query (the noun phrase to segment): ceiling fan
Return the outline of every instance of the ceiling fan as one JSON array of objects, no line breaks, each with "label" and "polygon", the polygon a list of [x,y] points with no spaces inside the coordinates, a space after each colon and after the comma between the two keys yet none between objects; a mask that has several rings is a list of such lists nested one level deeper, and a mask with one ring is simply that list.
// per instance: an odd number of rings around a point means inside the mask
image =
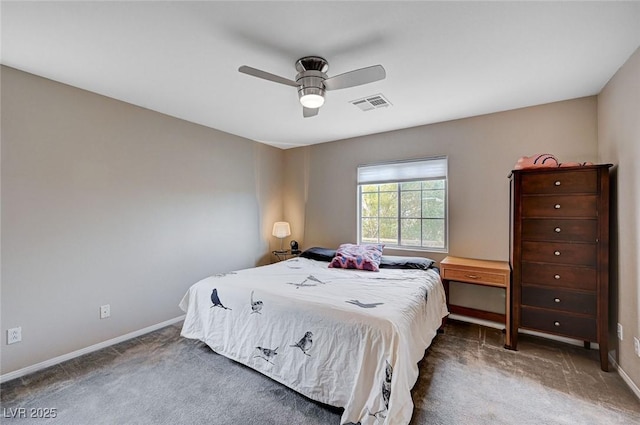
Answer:
[{"label": "ceiling fan", "polygon": [[328,63],[324,58],[316,56],[307,56],[296,61],[295,67],[298,72],[295,81],[248,66],[241,66],[237,71],[256,77],[286,85],[297,87],[300,102],[303,106],[303,114],[304,118],[318,115],[318,110],[324,103],[325,90],[334,90],[348,88],[381,80],[386,77],[385,69],[380,65],[376,65],[351,71],[331,77],[327,76],[326,72],[329,67]]}]

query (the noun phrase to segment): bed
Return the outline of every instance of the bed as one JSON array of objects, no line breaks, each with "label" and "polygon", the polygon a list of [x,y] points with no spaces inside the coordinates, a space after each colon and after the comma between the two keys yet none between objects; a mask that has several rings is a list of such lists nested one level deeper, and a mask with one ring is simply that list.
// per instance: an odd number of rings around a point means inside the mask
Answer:
[{"label": "bed", "polygon": [[340,424],[367,424],[407,425],[414,411],[410,391],[418,377],[418,365],[447,312],[444,290],[436,268],[380,268],[377,272],[329,267],[323,258],[302,256],[270,265],[214,275],[197,282],[186,293],[179,305],[186,314],[181,336],[202,341],[216,352],[252,368],[312,399],[330,405],[344,408]]}]

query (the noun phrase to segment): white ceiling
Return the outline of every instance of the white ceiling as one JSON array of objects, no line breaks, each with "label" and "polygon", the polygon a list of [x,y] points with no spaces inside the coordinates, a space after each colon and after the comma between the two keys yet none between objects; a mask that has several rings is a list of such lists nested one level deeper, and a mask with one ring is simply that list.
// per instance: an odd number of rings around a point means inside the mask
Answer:
[{"label": "white ceiling", "polygon": [[[597,94],[616,71],[640,45],[640,2],[164,2],[2,2],[2,64],[196,123],[283,148],[300,146]],[[293,62],[306,55],[321,55],[330,62],[329,76],[380,63],[388,71],[386,80],[329,93],[317,117],[303,118],[295,88],[254,78],[237,72],[238,66],[247,65],[293,79],[296,73]],[[347,102],[379,93],[385,95],[393,106],[365,113]]]}]

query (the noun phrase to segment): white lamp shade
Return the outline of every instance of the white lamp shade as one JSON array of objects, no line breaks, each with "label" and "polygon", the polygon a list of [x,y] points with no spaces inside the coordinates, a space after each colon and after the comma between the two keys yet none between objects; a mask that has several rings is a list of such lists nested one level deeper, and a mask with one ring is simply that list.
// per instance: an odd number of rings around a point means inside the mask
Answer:
[{"label": "white lamp shade", "polygon": [[273,226],[273,228],[272,235],[278,238],[284,238],[290,235],[291,235],[290,226],[288,222],[275,222]]}]

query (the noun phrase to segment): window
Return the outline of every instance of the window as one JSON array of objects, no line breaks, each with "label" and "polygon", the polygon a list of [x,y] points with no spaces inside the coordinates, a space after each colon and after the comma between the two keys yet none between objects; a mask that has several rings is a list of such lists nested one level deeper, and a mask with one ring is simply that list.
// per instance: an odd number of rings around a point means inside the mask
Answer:
[{"label": "window", "polygon": [[438,251],[447,251],[447,157],[438,157],[425,159],[362,166],[358,166],[358,239],[360,243],[383,243],[387,246]]}]

